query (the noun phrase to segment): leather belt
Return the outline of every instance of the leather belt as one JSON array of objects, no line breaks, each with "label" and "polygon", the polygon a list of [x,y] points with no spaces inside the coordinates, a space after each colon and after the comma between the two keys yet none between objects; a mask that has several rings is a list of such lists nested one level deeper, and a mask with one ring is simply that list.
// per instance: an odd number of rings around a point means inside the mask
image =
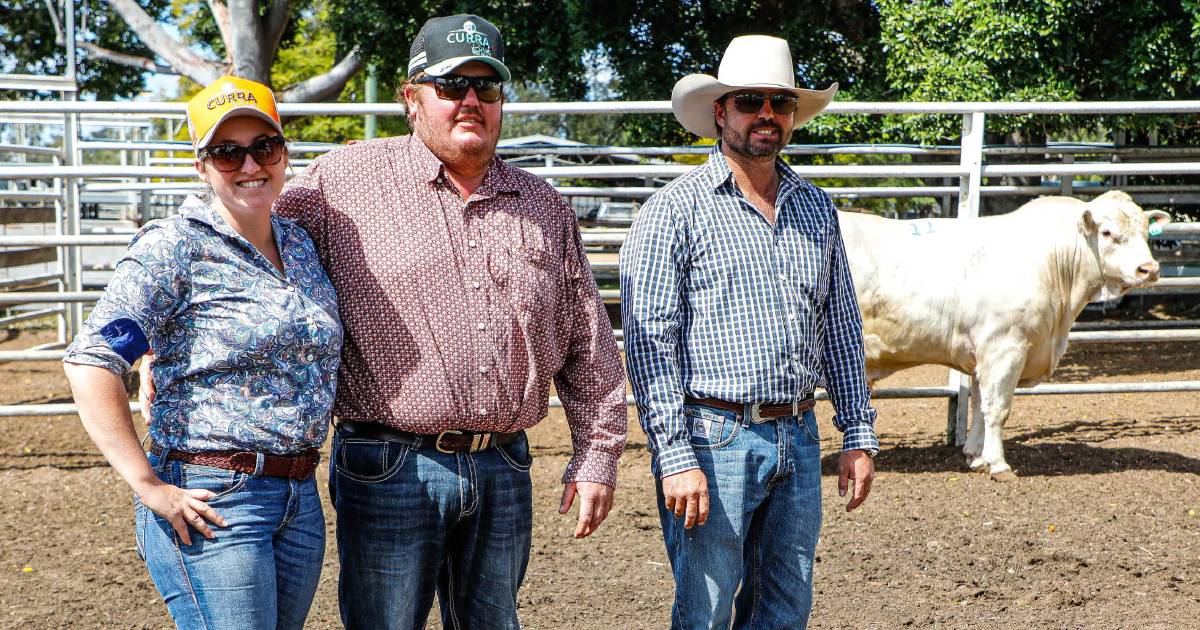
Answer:
[{"label": "leather belt", "polygon": [[798,415],[814,408],[816,400],[810,395],[792,404],[767,404],[759,403],[747,404],[739,403],[713,398],[699,398],[685,397],[685,403],[710,407],[734,412],[742,415],[748,406],[750,408],[752,421],[759,423],[775,418]]},{"label": "leather belt", "polygon": [[350,435],[412,446],[416,448],[433,447],[441,453],[452,453],[465,451],[474,453],[499,445],[507,444],[515,441],[522,435],[523,431],[509,433],[491,432],[478,432],[463,430],[449,430],[436,434],[420,434],[398,430],[379,423],[350,421],[338,419],[335,423],[336,428]]},{"label": "leather belt", "polygon": [[[260,454],[252,451],[238,451],[234,450],[191,452],[168,450],[168,459],[186,463],[214,467],[251,474],[258,472],[263,476],[280,477],[297,480],[305,480],[312,476],[318,464],[320,457],[318,449],[312,448],[295,455],[284,455],[262,454],[263,466],[261,471],[257,471],[257,461]],[[156,456],[161,456],[164,450],[162,446],[150,440],[150,452]]]}]

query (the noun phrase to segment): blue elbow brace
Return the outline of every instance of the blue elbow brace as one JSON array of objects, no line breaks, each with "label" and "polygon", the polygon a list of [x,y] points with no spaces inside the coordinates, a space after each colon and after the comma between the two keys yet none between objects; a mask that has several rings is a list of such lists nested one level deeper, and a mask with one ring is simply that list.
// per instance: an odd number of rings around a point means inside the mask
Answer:
[{"label": "blue elbow brace", "polygon": [[121,318],[113,321],[101,328],[100,332],[107,345],[115,352],[119,354],[127,363],[132,364],[149,350],[148,340],[136,322],[127,318]]}]

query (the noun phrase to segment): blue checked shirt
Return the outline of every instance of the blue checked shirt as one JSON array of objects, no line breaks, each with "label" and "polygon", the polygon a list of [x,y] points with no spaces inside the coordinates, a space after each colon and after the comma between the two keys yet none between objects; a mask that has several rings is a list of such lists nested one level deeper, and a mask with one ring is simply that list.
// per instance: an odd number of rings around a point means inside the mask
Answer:
[{"label": "blue checked shirt", "polygon": [[641,420],[660,478],[697,467],[682,409],[685,397],[710,397],[741,403],[789,404],[824,385],[836,409],[834,425],[844,433],[843,449],[879,450],[873,427],[876,415],[866,382],[860,317],[835,210],[826,194],[778,160],[780,183],[773,227],[740,192],[718,143],[705,164],[671,182],[643,205],[620,252],[622,308],[628,369]]}]

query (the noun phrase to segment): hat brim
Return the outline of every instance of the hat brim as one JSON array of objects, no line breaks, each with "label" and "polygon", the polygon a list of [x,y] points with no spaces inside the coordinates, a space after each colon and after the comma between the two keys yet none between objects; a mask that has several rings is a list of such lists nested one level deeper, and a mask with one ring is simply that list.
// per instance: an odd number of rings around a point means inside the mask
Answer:
[{"label": "hat brim", "polygon": [[207,146],[211,142],[213,137],[222,124],[228,120],[235,117],[244,116],[254,117],[264,121],[277,131],[281,135],[283,135],[283,131],[279,122],[278,122],[268,114],[255,107],[249,106],[241,106],[229,110],[222,115],[208,130],[202,139],[198,142],[193,143],[194,151],[198,156],[199,151]]},{"label": "hat brim", "polygon": [[679,123],[688,131],[700,137],[719,139],[720,135],[715,123],[713,102],[725,94],[742,89],[767,89],[793,92],[798,98],[797,109],[794,115],[794,127],[798,128],[821,112],[832,101],[838,90],[838,84],[834,83],[824,90],[813,90],[775,84],[733,85],[721,83],[712,75],[695,74],[682,77],[672,89],[672,110]]},{"label": "hat brim", "polygon": [[477,61],[487,64],[498,72],[502,81],[507,82],[511,81],[511,74],[508,68],[500,61],[494,57],[483,55],[477,56],[467,56],[450,58],[436,64],[428,66],[422,70],[432,76],[442,76],[451,72],[460,66],[470,62]]}]

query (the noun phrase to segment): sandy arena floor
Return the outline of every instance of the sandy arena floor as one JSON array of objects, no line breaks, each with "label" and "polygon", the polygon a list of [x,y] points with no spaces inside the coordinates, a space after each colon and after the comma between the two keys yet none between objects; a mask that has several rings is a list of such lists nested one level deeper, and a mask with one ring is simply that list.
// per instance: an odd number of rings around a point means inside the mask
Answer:
[{"label": "sandy arena floor", "polygon": [[[1200,608],[1200,393],[1024,397],[1018,400],[1006,431],[1008,460],[1022,478],[1006,485],[965,471],[958,450],[943,445],[946,404],[943,400],[881,401],[879,427],[884,444],[874,491],[864,508],[849,515],[836,495],[835,467],[839,440],[829,421],[831,407],[820,405],[825,457],[825,519],[818,560],[813,628],[1195,628]],[[134,551],[130,492],[96,452],[75,417],[0,418],[0,627],[169,628],[167,613]],[[614,513],[591,540],[571,540],[573,518],[558,516],[559,479],[569,452],[569,433],[558,411],[531,432],[536,455],[534,545],[529,573],[521,594],[523,622],[529,628],[662,628],[668,625],[672,583],[660,537],[644,436],[633,418]],[[1054,381],[1200,380],[1200,344],[1078,346],[1067,354]],[[69,402],[69,391],[56,363],[0,363],[0,404]],[[322,584],[308,622],[311,628],[337,628],[336,559],[331,526]],[[945,369],[921,368],[890,377],[882,386],[944,383]],[[23,333],[0,344],[0,349],[29,348],[47,333]]]}]

